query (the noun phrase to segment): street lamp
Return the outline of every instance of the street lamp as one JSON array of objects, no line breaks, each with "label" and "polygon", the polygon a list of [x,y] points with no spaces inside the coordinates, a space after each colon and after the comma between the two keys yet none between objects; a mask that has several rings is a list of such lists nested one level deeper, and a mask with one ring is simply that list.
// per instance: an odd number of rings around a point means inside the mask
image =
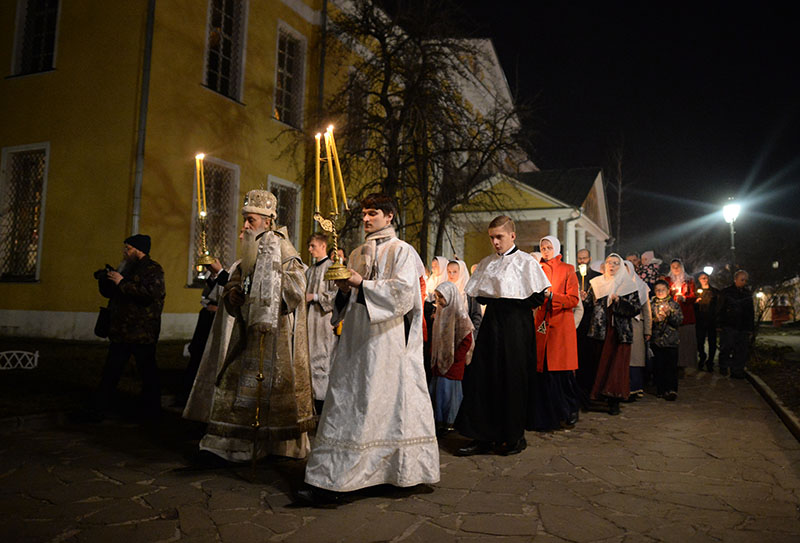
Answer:
[{"label": "street lamp", "polygon": [[730,224],[731,248],[730,246],[733,263],[733,269],[735,270],[736,266],[735,247],[735,236],[734,223],[740,213],[741,207],[739,204],[732,202],[723,206],[723,215],[726,222]]}]

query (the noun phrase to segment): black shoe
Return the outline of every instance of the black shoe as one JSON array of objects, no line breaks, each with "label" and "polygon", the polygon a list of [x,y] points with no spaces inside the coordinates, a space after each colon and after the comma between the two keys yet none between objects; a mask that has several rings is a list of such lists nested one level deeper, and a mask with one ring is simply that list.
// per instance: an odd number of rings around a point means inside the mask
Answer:
[{"label": "black shoe", "polygon": [[620,410],[620,402],[618,401],[609,401],[608,406],[608,413],[613,416],[619,415],[621,411]]},{"label": "black shoe", "polygon": [[337,507],[342,501],[342,493],[332,491],[309,485],[295,492],[293,505],[300,506],[330,508]]},{"label": "black shoe", "polygon": [[512,445],[507,447],[500,451],[500,454],[504,456],[519,454],[520,453],[527,448],[527,443],[526,439],[522,436],[517,442]]},{"label": "black shoe", "polygon": [[571,413],[566,420],[560,421],[561,426],[566,429],[570,429],[574,428],[577,423],[579,419],[579,411],[574,411],[576,412]]},{"label": "black shoe", "polygon": [[477,440],[473,440],[469,445],[457,449],[455,453],[456,456],[470,456],[474,455],[487,454],[491,452],[492,448],[491,442]]},{"label": "black shoe", "polygon": [[673,391],[670,391],[665,394],[664,395],[664,399],[668,401],[675,401],[677,398],[677,392]]},{"label": "black shoe", "polygon": [[454,431],[454,428],[450,427],[441,427],[436,430],[436,437],[441,439],[449,434]]}]

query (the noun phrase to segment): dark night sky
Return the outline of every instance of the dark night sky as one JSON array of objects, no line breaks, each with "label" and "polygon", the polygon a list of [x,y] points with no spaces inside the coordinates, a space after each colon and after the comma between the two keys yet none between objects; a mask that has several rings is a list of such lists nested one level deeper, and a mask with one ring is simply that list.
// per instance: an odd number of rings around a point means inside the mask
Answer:
[{"label": "dark night sky", "polygon": [[[732,3],[579,2],[513,2],[462,2],[472,35],[492,37],[510,84],[524,98],[537,100],[537,147],[534,159],[540,169],[610,165],[609,154],[615,142],[624,139],[624,182],[628,185],[623,222],[623,248],[645,250],[679,232],[673,227],[717,210],[729,196],[736,196],[746,205],[736,229],[789,230],[795,240],[800,230],[796,209],[800,203],[800,83],[798,55],[800,51],[795,12],[791,8],[765,2],[741,4],[734,8]],[[721,219],[708,222],[708,228],[724,231],[726,227]],[[609,190],[610,201],[617,196]]]}]

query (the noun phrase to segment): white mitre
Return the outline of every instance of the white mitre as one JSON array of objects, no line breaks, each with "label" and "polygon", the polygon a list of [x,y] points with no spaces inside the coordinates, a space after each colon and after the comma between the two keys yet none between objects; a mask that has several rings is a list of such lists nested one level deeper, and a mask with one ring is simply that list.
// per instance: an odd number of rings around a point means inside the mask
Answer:
[{"label": "white mitre", "polygon": [[521,299],[526,299],[534,293],[538,293],[552,285],[538,263],[529,253],[517,250],[510,254],[504,255],[495,254],[485,257],[480,263],[464,289],[465,293],[469,296],[476,297]]}]

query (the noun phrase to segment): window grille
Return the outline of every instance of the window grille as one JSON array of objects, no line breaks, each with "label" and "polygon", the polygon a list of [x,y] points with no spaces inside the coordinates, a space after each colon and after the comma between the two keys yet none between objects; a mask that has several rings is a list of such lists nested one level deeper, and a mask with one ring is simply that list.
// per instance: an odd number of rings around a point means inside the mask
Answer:
[{"label": "window grille", "polygon": [[0,211],[0,281],[36,281],[39,255],[39,242],[42,219],[43,193],[45,181],[46,161],[46,149],[36,149],[10,152],[5,155]]},{"label": "window grille", "polygon": [[219,93],[236,100],[240,100],[240,92],[243,58],[243,48],[245,29],[244,21],[245,17],[245,0],[211,0],[207,44],[206,72],[205,82],[206,86]]},{"label": "window grille", "polygon": [[297,128],[301,127],[301,115],[303,91],[303,77],[304,55],[302,42],[285,30],[280,30],[278,40],[278,52],[276,82],[275,105],[273,114],[274,118],[284,123]]},{"label": "window grille", "polygon": [[17,38],[17,56],[15,64],[15,74],[21,75],[53,70],[56,39],[56,32],[59,4],[58,0],[25,0],[19,3]]},{"label": "window grille", "polygon": [[[234,204],[238,195],[238,185],[235,169],[211,162],[207,158],[204,162],[204,171],[207,211],[205,219],[207,246],[211,255],[219,259],[225,268],[235,261],[235,232],[237,221]],[[204,268],[197,269],[196,261],[200,250],[201,226],[196,210],[196,201],[195,199],[194,213],[195,221],[191,257],[190,286],[202,286],[203,278],[199,276],[205,272]]]},{"label": "window grille", "polygon": [[300,192],[299,188],[287,182],[277,182],[272,178],[269,183],[269,190],[277,197],[277,217],[276,221],[279,226],[286,226],[291,240],[296,248],[299,241],[297,238],[299,230],[300,212]]}]

